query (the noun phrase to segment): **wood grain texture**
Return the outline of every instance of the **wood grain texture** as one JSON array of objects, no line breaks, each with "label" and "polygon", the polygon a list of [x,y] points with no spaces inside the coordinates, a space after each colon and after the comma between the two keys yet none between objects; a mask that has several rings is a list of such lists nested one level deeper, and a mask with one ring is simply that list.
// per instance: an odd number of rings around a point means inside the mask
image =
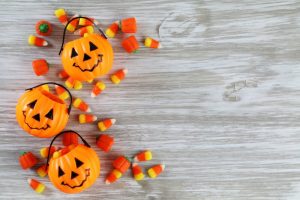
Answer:
[{"label": "wood grain texture", "polygon": [[[82,2],[62,1],[13,1],[0,1],[0,24],[2,28],[0,32],[0,65],[1,69],[0,102],[0,199],[7,199],[181,199],[218,199],[227,200],[290,199],[300,199],[300,115],[299,90],[300,62],[300,3],[296,0],[227,1],[199,0],[178,2],[169,0],[153,1],[104,1],[91,0]],[[60,59],[57,55],[61,41],[62,27],[53,15],[53,11],[61,6],[69,11],[94,17],[100,21],[102,28],[106,28],[112,21],[125,17],[135,16],[138,21],[138,31],[137,38],[141,41],[147,35],[162,40],[162,50],[153,50],[142,47],[139,53],[131,55],[126,54],[120,47],[121,35],[111,40],[115,53],[114,70],[125,66],[130,70],[127,79],[119,86],[114,86],[105,78],[108,88],[103,95],[95,99],[88,98],[91,88],[90,84],[85,84],[83,91],[71,91],[74,95],[85,99],[91,106],[95,114],[104,117],[117,117],[117,124],[108,132],[117,139],[112,152],[105,154],[96,149],[102,163],[101,176],[94,186],[81,194],[73,195],[66,195],[56,190],[47,179],[40,179],[47,185],[47,191],[39,196],[30,190],[25,180],[29,177],[36,177],[35,171],[21,171],[18,162],[18,151],[23,150],[33,150],[36,154],[38,149],[49,144],[49,139],[33,138],[22,131],[15,120],[15,107],[18,97],[23,93],[25,88],[47,81],[62,82],[54,75],[61,67]],[[121,153],[131,156],[145,148],[153,150],[155,159],[144,166],[162,162],[166,164],[166,171],[159,179],[134,182],[129,172],[116,184],[106,186],[103,181],[105,176],[111,169],[111,161]],[[53,35],[49,39],[52,46],[44,49],[27,46],[27,36],[34,32],[34,23],[41,18],[52,21],[55,26]],[[99,134],[95,125],[79,125],[74,117],[79,113],[74,110],[67,128],[77,130],[95,147],[95,136]],[[51,69],[47,77],[36,77],[31,70],[31,61],[36,58],[46,58],[51,64]],[[75,38],[69,35],[68,40]]]}]

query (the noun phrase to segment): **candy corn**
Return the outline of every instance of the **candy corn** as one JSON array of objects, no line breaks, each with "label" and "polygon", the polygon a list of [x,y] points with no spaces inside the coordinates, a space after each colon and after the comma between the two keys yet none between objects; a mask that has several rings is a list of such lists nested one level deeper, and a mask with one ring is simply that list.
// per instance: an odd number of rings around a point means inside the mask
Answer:
[{"label": "candy corn", "polygon": [[[68,24],[67,29],[68,31],[73,32],[76,30],[79,20],[78,18],[74,20],[73,20]],[[73,16],[70,20],[74,18],[80,16],[76,14],[76,15]]]},{"label": "candy corn", "polygon": [[58,74],[58,77],[62,79],[66,79],[70,77],[69,76],[65,70],[61,70]]},{"label": "candy corn", "polygon": [[142,169],[138,164],[134,163],[133,162],[132,168],[132,172],[135,180],[140,181],[138,180],[143,180],[145,176],[142,170]]},{"label": "candy corn", "polygon": [[45,85],[39,86],[44,90],[45,90],[49,92],[50,90],[48,84],[43,84]]},{"label": "candy corn", "polygon": [[98,126],[99,130],[103,132],[104,131],[110,128],[116,121],[116,119],[115,119],[107,118],[109,119],[105,119],[102,121],[98,122]]},{"label": "candy corn", "polygon": [[31,152],[20,152],[19,162],[21,166],[23,169],[27,169],[32,167],[36,165],[38,161],[35,155]]},{"label": "candy corn", "polygon": [[97,120],[97,116],[90,114],[80,114],[78,118],[79,119],[79,123],[83,124],[85,123],[89,123],[93,122]]},{"label": "candy corn", "polygon": [[29,178],[28,180],[27,178],[28,183],[35,192],[40,193],[42,193],[45,189],[45,185],[38,181],[34,179]]},{"label": "candy corn", "polygon": [[82,87],[82,83],[80,81],[76,80],[71,77],[70,77],[65,81],[65,84],[68,88],[72,89],[70,88],[74,88],[76,90],[80,90]]},{"label": "candy corn", "polygon": [[55,89],[57,94],[60,99],[65,100],[69,98],[69,95],[67,91],[62,87],[58,85],[55,85]]},{"label": "candy corn", "polygon": [[85,33],[93,33],[94,31],[94,30],[93,26],[84,26],[86,27],[82,27],[78,29],[74,32],[74,35],[77,35],[84,36]]},{"label": "candy corn", "polygon": [[44,75],[48,72],[49,68],[47,61],[44,59],[36,59],[38,60],[33,60],[32,62],[32,66],[34,71],[37,76]]},{"label": "candy corn", "polygon": [[108,184],[114,183],[116,181],[120,178],[122,177],[122,173],[116,169],[113,169],[108,175],[106,178],[105,183]]},{"label": "candy corn", "polygon": [[145,40],[144,44],[146,47],[153,48],[161,48],[161,46],[160,42],[157,42],[159,41],[152,39],[154,38],[147,37]]},{"label": "candy corn", "polygon": [[148,174],[150,178],[155,178],[164,171],[165,167],[165,165],[159,164],[160,165],[156,165],[152,167],[149,169],[148,170]]},{"label": "candy corn", "polygon": [[61,151],[56,151],[54,152],[52,157],[55,158],[57,158],[61,156]]},{"label": "candy corn", "polygon": [[40,153],[41,157],[46,158],[47,158],[49,153],[50,153],[50,157],[56,150],[56,147],[52,146],[51,147],[51,148],[49,152],[49,147],[45,147],[40,149]]},{"label": "candy corn", "polygon": [[119,84],[125,77],[125,76],[128,72],[128,70],[126,69],[121,69],[117,71],[110,77],[110,78],[112,82],[112,83],[117,84]]},{"label": "candy corn", "polygon": [[28,39],[28,43],[31,45],[38,46],[38,47],[47,46],[48,44],[48,43],[45,39],[32,35],[30,35]]},{"label": "candy corn", "polygon": [[107,28],[105,33],[106,33],[107,36],[111,38],[114,38],[117,33],[119,29],[119,21],[116,21],[114,22]]},{"label": "candy corn", "polygon": [[114,143],[114,138],[106,134],[100,134],[98,138],[97,139],[96,143],[99,148],[105,152],[109,152],[112,147]]},{"label": "candy corn", "polygon": [[106,86],[102,81],[98,81],[94,86],[91,93],[91,97],[95,97],[99,95],[106,87]]},{"label": "candy corn", "polygon": [[152,152],[148,150],[144,151],[143,151],[137,154],[134,158],[135,161],[148,161],[152,159]]},{"label": "candy corn", "polygon": [[123,174],[128,170],[131,164],[131,162],[124,156],[120,156],[114,160],[112,164],[114,168],[121,172]]},{"label": "candy corn", "polygon": [[136,37],[132,35],[133,36],[130,36],[124,39],[121,44],[123,48],[124,48],[126,52],[131,53],[136,53],[138,51],[139,47],[138,41],[137,41]]},{"label": "candy corn", "polygon": [[132,18],[122,19],[120,23],[120,27],[123,33],[136,33],[137,29],[136,22],[136,20],[133,16]]},{"label": "candy corn", "polygon": [[72,132],[67,132],[65,133],[64,133],[62,141],[64,146],[68,146],[74,144],[72,145],[77,145],[78,143],[78,135]]},{"label": "candy corn", "polygon": [[77,98],[73,101],[73,106],[84,112],[91,112],[91,110],[87,103],[82,100],[83,99]]},{"label": "candy corn", "polygon": [[45,177],[47,174],[47,168],[46,164],[41,165],[36,171],[37,173],[40,177]]},{"label": "candy corn", "polygon": [[68,21],[67,14],[64,9],[60,8],[60,9],[55,10],[55,15],[58,19],[64,26],[66,25]]},{"label": "candy corn", "polygon": [[91,26],[92,24],[92,27],[95,23],[97,25],[100,23],[98,21],[93,18],[87,18],[90,20],[88,20],[84,18],[80,18],[79,21],[79,25],[82,26]]},{"label": "candy corn", "polygon": [[44,36],[48,36],[51,35],[52,31],[52,27],[50,23],[51,22],[49,22],[45,20],[42,20],[38,21],[35,27],[36,29],[37,34]]}]

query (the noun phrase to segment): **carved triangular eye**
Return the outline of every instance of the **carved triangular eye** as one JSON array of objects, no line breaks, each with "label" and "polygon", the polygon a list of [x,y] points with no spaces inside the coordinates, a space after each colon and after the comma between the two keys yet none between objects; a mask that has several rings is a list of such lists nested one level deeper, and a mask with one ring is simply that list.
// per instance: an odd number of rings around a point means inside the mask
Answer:
[{"label": "carved triangular eye", "polygon": [[77,173],[72,171],[71,174],[71,179],[73,179],[77,177],[79,175]]},{"label": "carved triangular eye", "polygon": [[74,48],[72,48],[71,58],[76,57],[78,55]]},{"label": "carved triangular eye", "polygon": [[98,49],[96,45],[95,45],[91,42],[89,42],[90,47],[90,51],[92,51]]},{"label": "carved triangular eye", "polygon": [[83,162],[79,160],[76,158],[75,159],[76,167],[78,168],[83,165]]},{"label": "carved triangular eye", "polygon": [[34,101],[28,104],[28,106],[32,109],[33,109],[37,101],[37,100]]},{"label": "carved triangular eye", "polygon": [[44,116],[47,117],[49,119],[53,120],[53,108]]},{"label": "carved triangular eye", "polygon": [[58,173],[58,177],[63,176],[65,174],[61,168],[59,166]]}]

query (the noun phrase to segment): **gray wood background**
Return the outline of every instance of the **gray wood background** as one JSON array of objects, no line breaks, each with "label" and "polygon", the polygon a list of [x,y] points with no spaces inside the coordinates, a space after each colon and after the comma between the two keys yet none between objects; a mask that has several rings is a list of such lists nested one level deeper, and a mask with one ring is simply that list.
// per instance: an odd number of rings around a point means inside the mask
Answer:
[{"label": "gray wood background", "polygon": [[[0,5],[0,66],[1,70],[0,77],[0,199],[178,199],[220,199],[224,200],[233,199],[246,200],[269,199],[300,200],[300,102],[299,61],[300,45],[300,4],[299,0],[224,1],[205,0],[183,1],[139,1],[135,0],[125,1],[93,0],[81,2],[63,1],[11,1],[1,0]],[[126,66],[130,73],[120,86],[113,86],[105,76],[104,80],[107,84],[107,90],[100,96],[95,99],[89,97],[91,85],[85,84],[82,91],[72,91],[75,96],[81,97],[89,103],[94,113],[101,117],[115,117],[118,123],[107,132],[116,137],[116,143],[110,153],[106,154],[97,149],[102,163],[101,177],[91,188],[81,194],[65,195],[54,188],[47,178],[36,178],[46,184],[48,190],[42,195],[36,195],[25,182],[28,177],[37,177],[34,171],[22,171],[18,163],[18,151],[23,150],[31,150],[36,153],[42,147],[48,145],[50,140],[34,138],[23,132],[15,120],[15,107],[17,100],[26,88],[47,81],[55,81],[62,83],[55,75],[61,66],[58,54],[62,33],[62,27],[53,14],[54,10],[60,6],[71,12],[94,17],[101,22],[100,27],[105,28],[114,20],[126,17],[135,16],[138,22],[138,31],[137,36],[140,41],[147,35],[160,39],[164,48],[156,50],[141,47],[140,53],[129,55],[120,47],[121,35],[111,40],[115,53],[114,70]],[[122,153],[131,156],[147,147],[154,152],[154,160],[142,166],[148,167],[153,164],[162,162],[166,164],[166,170],[158,179],[135,182],[129,172],[115,184],[106,186],[103,179],[111,168],[111,161]],[[37,48],[27,45],[27,37],[34,32],[34,23],[42,18],[54,23],[54,34],[48,39],[53,46],[46,48]],[[99,134],[96,125],[78,125],[75,117],[78,112],[74,110],[67,128],[80,132],[95,147],[95,136]],[[37,58],[46,58],[51,64],[51,69],[45,77],[36,77],[32,72],[31,61]],[[69,35],[68,40],[74,38]]]}]

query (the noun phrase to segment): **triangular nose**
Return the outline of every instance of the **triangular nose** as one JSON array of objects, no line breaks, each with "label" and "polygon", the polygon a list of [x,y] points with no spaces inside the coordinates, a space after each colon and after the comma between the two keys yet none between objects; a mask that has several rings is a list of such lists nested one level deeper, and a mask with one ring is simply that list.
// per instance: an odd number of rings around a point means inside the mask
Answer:
[{"label": "triangular nose", "polygon": [[77,173],[72,171],[71,175],[71,179],[73,179],[77,177],[79,175]]},{"label": "triangular nose", "polygon": [[34,119],[38,121],[40,121],[40,116],[41,115],[37,114],[33,116]]},{"label": "triangular nose", "polygon": [[83,62],[84,61],[91,59],[91,57],[86,54],[84,54]]}]

